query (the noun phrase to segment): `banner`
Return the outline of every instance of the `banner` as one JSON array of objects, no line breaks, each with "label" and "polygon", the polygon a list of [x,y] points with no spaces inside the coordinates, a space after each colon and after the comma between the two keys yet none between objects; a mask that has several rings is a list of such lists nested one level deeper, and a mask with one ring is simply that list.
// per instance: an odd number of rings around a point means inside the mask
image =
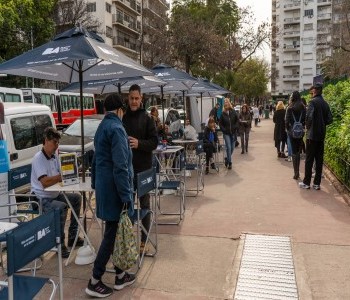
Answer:
[{"label": "banner", "polygon": [[0,140],[0,173],[7,173],[9,169],[9,161],[8,157],[7,142],[4,140]]}]

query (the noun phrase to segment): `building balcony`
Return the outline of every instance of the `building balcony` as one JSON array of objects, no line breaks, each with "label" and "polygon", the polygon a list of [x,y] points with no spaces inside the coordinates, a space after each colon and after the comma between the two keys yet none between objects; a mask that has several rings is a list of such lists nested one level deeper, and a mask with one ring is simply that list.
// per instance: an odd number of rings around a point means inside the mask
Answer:
[{"label": "building balcony", "polygon": [[294,36],[292,37],[299,36],[300,36],[300,31],[286,31],[282,34],[285,36],[289,37]]},{"label": "building balcony", "polygon": [[293,45],[295,44],[284,44],[283,47],[283,51],[286,52],[296,51],[299,52],[300,50],[300,46],[299,44]]},{"label": "building balcony", "polygon": [[294,17],[290,18],[286,18],[284,19],[284,23],[288,24],[295,23],[300,23],[300,17]]},{"label": "building balcony", "polygon": [[127,1],[125,0],[113,0],[114,3],[115,1],[116,7],[121,7],[125,9],[129,12],[133,13],[133,15],[138,16],[142,15],[141,14],[141,4],[137,2],[134,0]]},{"label": "building balcony", "polygon": [[112,24],[116,25],[122,28],[127,30],[129,32],[140,34],[141,32],[141,27],[139,23],[140,22],[129,22],[124,20],[123,16],[114,14],[112,16]]},{"label": "building balcony", "polygon": [[317,20],[328,20],[332,18],[332,14],[330,13],[321,13],[323,14],[318,14],[317,16]]},{"label": "building balcony", "polygon": [[137,44],[137,40],[131,40],[133,39],[127,40],[126,40],[123,38],[118,37],[114,37],[113,40],[113,47],[114,47],[123,51],[124,50],[135,53],[137,53],[138,49]]},{"label": "building balcony", "polygon": [[284,11],[288,11],[301,9],[300,8],[300,2],[293,2],[295,3],[285,4],[284,7]]},{"label": "building balcony", "polygon": [[317,34],[330,34],[331,31],[329,27],[323,26],[324,27],[317,28]]},{"label": "building balcony", "polygon": [[299,81],[300,77],[300,75],[298,74],[294,74],[296,75],[283,75],[283,81]]},{"label": "building balcony", "polygon": [[329,5],[329,7],[332,3],[332,0],[317,0],[318,7],[319,6],[325,6]]},{"label": "building balcony", "polygon": [[300,64],[300,60],[298,59],[294,59],[296,60],[284,60],[283,63],[284,66],[299,66]]}]

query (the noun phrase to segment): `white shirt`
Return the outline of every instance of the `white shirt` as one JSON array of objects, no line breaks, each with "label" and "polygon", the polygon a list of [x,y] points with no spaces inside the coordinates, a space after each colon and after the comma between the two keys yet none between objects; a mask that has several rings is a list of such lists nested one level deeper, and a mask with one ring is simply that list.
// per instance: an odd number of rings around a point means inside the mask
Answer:
[{"label": "white shirt", "polygon": [[53,199],[59,196],[59,192],[52,192],[44,191],[44,187],[40,181],[41,178],[45,176],[51,177],[60,174],[60,169],[58,160],[56,156],[52,156],[50,159],[44,152],[44,150],[41,150],[34,156],[32,161],[31,182],[31,191],[35,193],[36,196],[40,199],[45,198],[49,198]]}]

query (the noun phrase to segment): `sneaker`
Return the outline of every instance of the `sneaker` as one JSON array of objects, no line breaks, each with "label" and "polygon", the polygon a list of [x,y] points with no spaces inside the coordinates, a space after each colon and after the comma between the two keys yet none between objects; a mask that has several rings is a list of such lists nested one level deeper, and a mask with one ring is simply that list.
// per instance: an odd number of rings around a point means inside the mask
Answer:
[{"label": "sneaker", "polygon": [[285,158],[285,161],[291,162],[292,161],[292,157],[291,156],[287,156],[289,157]]},{"label": "sneaker", "polygon": [[310,189],[310,186],[303,183],[304,182],[299,182],[299,187],[303,189]]},{"label": "sneaker", "polygon": [[[79,237],[78,238],[76,244],[77,247],[80,247],[84,245],[84,239],[83,239]],[[72,247],[74,243],[74,238],[72,239],[68,239],[68,247]]]},{"label": "sneaker", "polygon": [[113,293],[113,289],[111,288],[110,288],[104,284],[103,284],[101,280],[99,281],[94,285],[91,283],[91,279],[90,278],[88,285],[88,286],[85,290],[86,294],[87,294],[90,296],[100,298],[104,298],[109,296]]},{"label": "sneaker", "polygon": [[318,190],[320,190],[320,185],[317,185],[313,184],[313,189]]},{"label": "sneaker", "polygon": [[114,289],[118,290],[122,290],[125,287],[131,285],[135,282],[136,278],[135,275],[125,272],[124,276],[120,279],[116,275]]},{"label": "sneaker", "polygon": [[68,258],[70,254],[70,252],[67,247],[63,244],[62,243],[61,250],[61,257],[64,258]]},{"label": "sneaker", "polygon": [[145,254],[149,251],[149,249],[146,245],[145,242],[141,242],[140,244],[140,248],[139,250],[140,254],[146,253]]}]

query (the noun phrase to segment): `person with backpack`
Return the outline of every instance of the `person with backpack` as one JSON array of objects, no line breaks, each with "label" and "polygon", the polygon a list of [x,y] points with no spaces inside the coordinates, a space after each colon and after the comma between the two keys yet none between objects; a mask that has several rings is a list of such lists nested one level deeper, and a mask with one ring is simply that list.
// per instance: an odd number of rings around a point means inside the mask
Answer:
[{"label": "person with backpack", "polygon": [[290,140],[292,153],[292,158],[294,173],[293,179],[299,179],[300,175],[299,171],[300,163],[300,148],[303,138],[304,134],[306,111],[306,109],[301,99],[300,93],[298,91],[294,91],[290,96],[290,104],[287,109],[286,114],[285,121],[285,125],[288,136]]}]

